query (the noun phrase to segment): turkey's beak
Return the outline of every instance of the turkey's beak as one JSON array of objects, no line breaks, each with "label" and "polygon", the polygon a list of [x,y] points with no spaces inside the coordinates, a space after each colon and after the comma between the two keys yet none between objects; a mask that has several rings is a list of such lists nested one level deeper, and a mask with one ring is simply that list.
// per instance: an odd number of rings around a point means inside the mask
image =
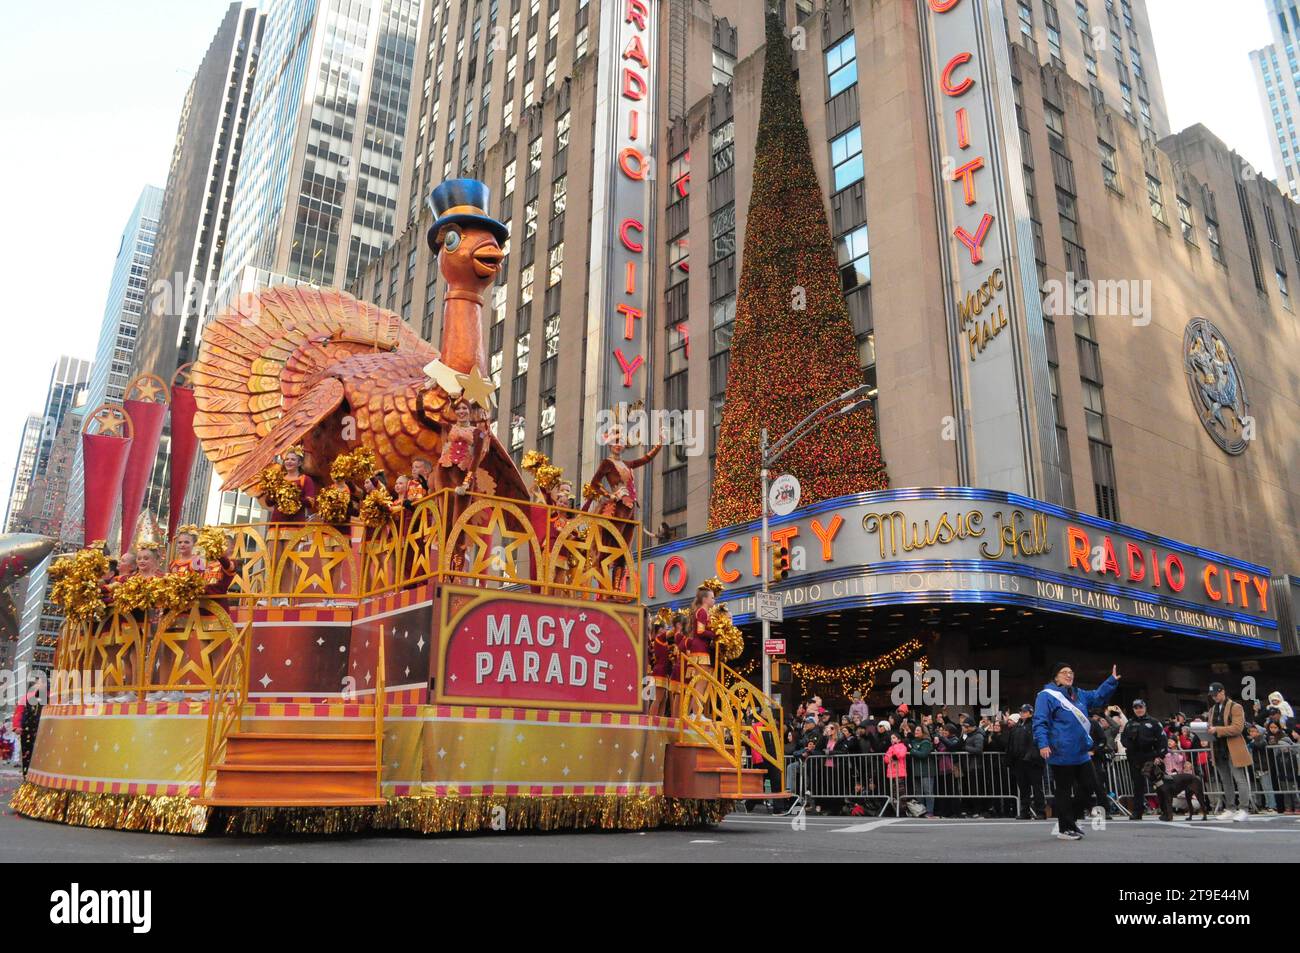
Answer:
[{"label": "turkey's beak", "polygon": [[481,278],[490,278],[496,275],[500,263],[505,256],[504,252],[492,239],[476,248],[471,257],[475,273]]}]

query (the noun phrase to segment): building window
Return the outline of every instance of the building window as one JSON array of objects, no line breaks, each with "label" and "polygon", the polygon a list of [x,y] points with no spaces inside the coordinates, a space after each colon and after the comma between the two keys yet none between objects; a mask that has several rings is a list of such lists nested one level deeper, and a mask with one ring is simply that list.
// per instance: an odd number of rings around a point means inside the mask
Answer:
[{"label": "building window", "polygon": [[670,205],[688,197],[689,193],[689,171],[690,155],[689,150],[671,160],[669,168],[669,177],[671,192],[669,200]]},{"label": "building window", "polygon": [[1164,208],[1160,180],[1148,174],[1146,177],[1149,202],[1152,216],[1155,220],[1163,224],[1167,224]]},{"label": "building window", "polygon": [[689,244],[686,235],[670,242],[668,268],[668,287],[674,286],[687,278],[689,274]]},{"label": "building window", "polygon": [[734,120],[729,120],[712,131],[711,138],[712,166],[712,175],[715,176],[734,165]]},{"label": "building window", "polygon": [[1117,156],[1115,147],[1104,141],[1098,140],[1104,181],[1106,186],[1117,193],[1121,192],[1119,185],[1119,177],[1117,163]]},{"label": "building window", "polygon": [[824,52],[828,79],[829,97],[832,98],[857,82],[856,48],[853,33],[849,33],[846,37]]},{"label": "building window", "polygon": [[840,237],[837,241],[839,266],[841,277],[842,289],[846,292],[870,282],[870,266],[868,232],[867,226],[863,225]]},{"label": "building window", "polygon": [[712,53],[712,85],[731,85],[736,63],[735,57],[713,46]]},{"label": "building window", "polygon": [[551,288],[562,280],[564,245],[562,241],[550,249],[549,255],[547,288]]},{"label": "building window", "polygon": [[1190,244],[1196,244],[1195,239],[1194,227],[1191,207],[1187,199],[1180,195],[1177,199],[1179,214],[1180,226],[1183,238]]},{"label": "building window", "polygon": [[529,369],[530,347],[531,331],[526,331],[517,337],[516,344],[516,353],[515,374],[516,378],[526,373]]},{"label": "building window", "polygon": [[710,219],[711,245],[710,264],[735,253],[735,203],[732,202],[718,210]]},{"label": "building window", "polygon": [[567,202],[567,176],[561,176],[555,180],[552,189],[552,217],[563,214],[566,208]]},{"label": "building window", "polygon": [[831,147],[833,171],[833,191],[837,192],[854,183],[862,180],[864,176],[860,125],[855,126],[831,141]]}]

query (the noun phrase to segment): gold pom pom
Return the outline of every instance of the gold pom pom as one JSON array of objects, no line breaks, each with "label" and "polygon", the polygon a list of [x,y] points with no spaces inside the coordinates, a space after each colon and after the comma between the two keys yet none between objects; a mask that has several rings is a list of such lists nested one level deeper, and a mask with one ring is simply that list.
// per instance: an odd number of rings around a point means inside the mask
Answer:
[{"label": "gold pom pom", "polygon": [[715,576],[707,579],[701,583],[698,589],[711,591],[716,597],[722,593],[724,587],[721,581]]},{"label": "gold pom pom", "polygon": [[319,492],[316,499],[316,505],[317,513],[324,522],[337,524],[348,521],[351,502],[351,494],[346,488],[330,486]]},{"label": "gold pom pom", "polygon": [[75,553],[61,557],[50,566],[49,575],[53,582],[50,588],[50,600],[62,608],[66,617],[77,623],[92,623],[102,618],[105,609],[100,583],[109,570],[108,559],[101,550],[84,549]]},{"label": "gold pom pom", "polygon": [[280,483],[274,496],[275,506],[283,514],[292,516],[300,512],[303,504],[302,491],[300,486],[294,482],[285,480]]},{"label": "gold pom pom", "polygon": [[717,606],[711,612],[709,618],[711,628],[714,634],[719,659],[725,662],[737,658],[743,653],[744,647],[743,633],[732,622],[729,610],[722,606]]},{"label": "gold pom pom", "polygon": [[147,611],[155,606],[156,598],[156,577],[134,575],[112,586],[115,608],[129,612]]},{"label": "gold pom pom", "polygon": [[365,526],[374,529],[386,524],[392,517],[390,507],[393,501],[392,497],[385,488],[381,487],[368,493],[360,505],[359,510],[359,518]]},{"label": "gold pom pom", "polygon": [[360,484],[380,469],[377,457],[372,449],[364,447],[357,447],[352,450],[339,454],[329,468],[331,480],[341,480]]},{"label": "gold pom pom", "polygon": [[168,611],[179,611],[187,609],[203,596],[206,583],[201,573],[187,571],[181,571],[152,579],[151,594],[153,601],[153,607]]},{"label": "gold pom pom", "polygon": [[547,455],[536,450],[529,450],[523,456],[520,465],[521,469],[531,472],[549,464],[549,459]]},{"label": "gold pom pom", "polygon": [[197,547],[209,561],[217,561],[225,554],[229,539],[228,533],[218,527],[206,527],[198,532],[197,541]]},{"label": "gold pom pom", "polygon": [[603,498],[608,495],[600,488],[591,483],[584,483],[582,494],[584,501],[595,501]]}]

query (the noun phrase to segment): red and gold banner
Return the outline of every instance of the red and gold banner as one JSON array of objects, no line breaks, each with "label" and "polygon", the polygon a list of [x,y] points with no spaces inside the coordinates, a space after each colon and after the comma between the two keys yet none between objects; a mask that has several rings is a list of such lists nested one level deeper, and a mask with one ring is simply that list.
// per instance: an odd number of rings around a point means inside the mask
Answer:
[{"label": "red and gold banner", "polygon": [[198,441],[194,429],[196,406],[194,392],[189,383],[189,368],[188,364],[181,368],[173,379],[170,409],[170,482],[168,538],[174,537],[187,491],[192,468],[198,448]]},{"label": "red and gold banner", "polygon": [[103,405],[88,417],[82,432],[84,488],[84,544],[89,545],[99,540],[107,539],[114,511],[120,494],[133,432],[131,419],[121,407]]},{"label": "red and gold banner", "polygon": [[642,674],[640,608],[512,593],[506,596],[475,588],[444,586],[436,683],[438,700],[455,703],[501,703],[543,708],[633,712],[643,707],[639,691]]},{"label": "red and gold banner", "polygon": [[123,405],[134,426],[134,439],[127,456],[123,478],[121,503],[122,507],[121,533],[119,551],[126,551],[130,546],[155,462],[167,406],[167,387],[161,380],[151,375],[142,375],[129,383]]}]

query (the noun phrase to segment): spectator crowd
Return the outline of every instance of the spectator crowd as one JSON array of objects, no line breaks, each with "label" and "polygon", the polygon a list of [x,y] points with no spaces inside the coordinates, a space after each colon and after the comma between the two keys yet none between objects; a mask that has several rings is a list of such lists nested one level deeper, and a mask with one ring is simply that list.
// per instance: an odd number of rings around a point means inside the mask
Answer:
[{"label": "spectator crowd", "polygon": [[[1033,733],[1033,704],[1000,708],[992,714],[972,714],[942,705],[923,711],[904,704],[873,714],[857,692],[836,712],[814,694],[788,713],[784,727],[787,764],[786,789],[805,797],[810,811],[834,814],[876,815],[897,802],[912,816],[1042,818],[1051,799],[1051,778]],[[1089,810],[1110,817],[1120,810],[1140,818],[1155,801],[1137,774],[1143,764],[1159,757],[1168,775],[1195,773],[1220,803],[1219,814],[1300,814],[1296,783],[1300,775],[1300,726],[1289,703],[1276,691],[1266,701],[1216,702],[1212,691],[1209,708],[1192,716],[1177,711],[1161,719],[1148,716],[1144,702],[1137,698],[1127,713],[1117,704],[1088,712],[1092,744]],[[1233,782],[1215,771],[1217,762],[1230,774],[1228,743],[1239,737],[1243,739],[1250,765],[1241,769],[1247,793],[1235,806],[1219,792],[1232,790]],[[1121,795],[1111,766],[1120,760],[1137,781]],[[1235,705],[1241,708],[1240,726],[1213,727],[1215,720],[1228,721]],[[1140,788],[1148,793],[1134,800],[1129,793]]]}]

